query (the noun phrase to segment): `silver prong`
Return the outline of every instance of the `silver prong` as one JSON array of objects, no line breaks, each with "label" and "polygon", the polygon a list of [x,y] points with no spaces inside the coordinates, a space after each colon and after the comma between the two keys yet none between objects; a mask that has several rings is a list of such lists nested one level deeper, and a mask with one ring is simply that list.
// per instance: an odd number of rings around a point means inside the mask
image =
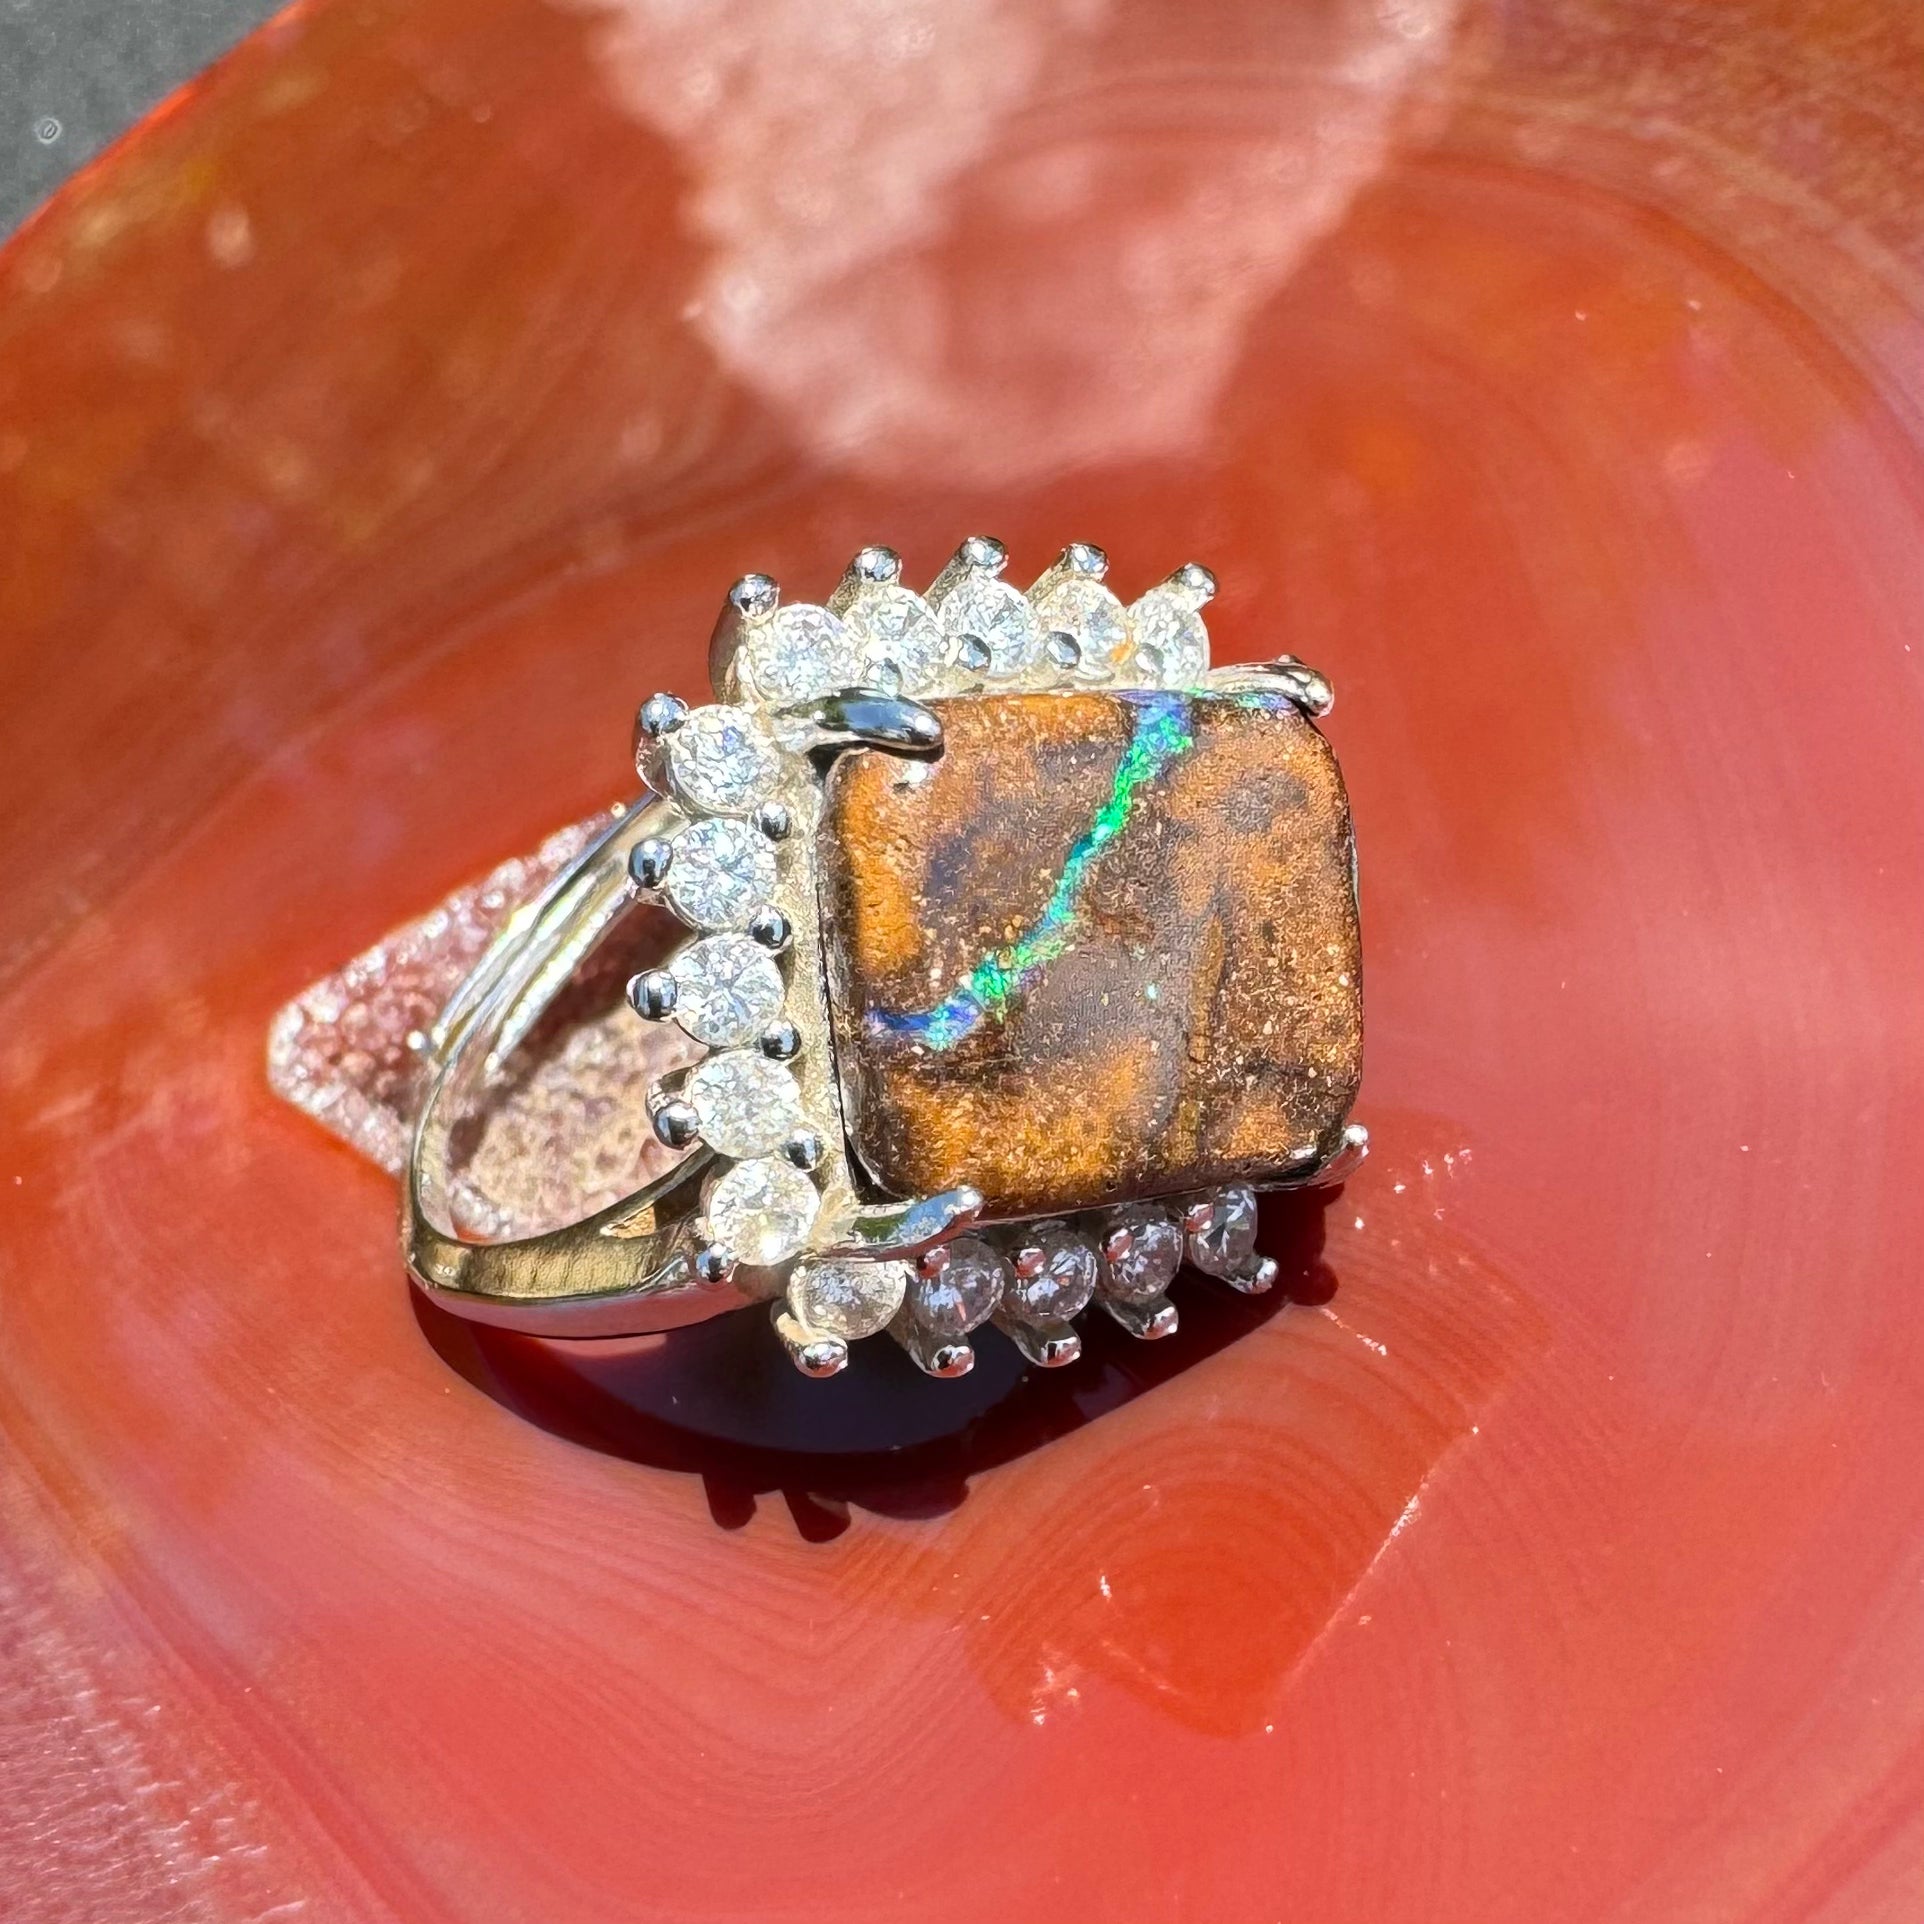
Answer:
[{"label": "silver prong", "polygon": [[1031,1326],[998,1313],[994,1320],[996,1325],[1015,1345],[1026,1361],[1041,1368],[1059,1368],[1075,1362],[1081,1355],[1081,1338],[1071,1324],[1059,1323]]},{"label": "silver prong", "polygon": [[956,648],[956,665],[971,682],[978,682],[986,677],[992,664],[993,656],[989,643],[978,635],[968,634],[961,637]]},{"label": "silver prong", "polygon": [[659,740],[681,726],[689,712],[689,704],[669,692],[657,692],[642,702],[637,715],[637,729],[650,739]]},{"label": "silver prong", "polygon": [[1333,710],[1334,696],[1332,685],[1324,675],[1294,657],[1286,655],[1267,661],[1226,665],[1210,672],[1206,684],[1213,689],[1242,690],[1272,690],[1280,692],[1311,719],[1319,719]]},{"label": "silver prong", "polygon": [[728,591],[727,604],[741,619],[761,620],[774,613],[779,604],[780,592],[777,583],[768,575],[751,572],[738,579]]},{"label": "silver prong", "polygon": [[667,969],[651,969],[631,977],[626,986],[627,1001],[637,1014],[650,1021],[661,1021],[671,1016],[675,1010],[678,993],[676,978]]},{"label": "silver prong", "polygon": [[792,942],[792,924],[785,913],[772,905],[766,905],[757,911],[749,923],[747,932],[753,940],[773,954],[783,954]]},{"label": "silver prong", "polygon": [[1103,1306],[1119,1325],[1139,1340],[1159,1340],[1174,1334],[1179,1326],[1177,1307],[1165,1296],[1157,1296],[1141,1302],[1121,1301],[1106,1296],[1101,1299]]},{"label": "silver prong", "polygon": [[922,703],[877,689],[854,687],[791,706],[777,712],[787,740],[799,736],[798,745],[811,752],[830,755],[863,745],[903,756],[932,757],[942,750],[942,729],[938,717]]},{"label": "silver prong", "polygon": [[840,1237],[822,1255],[910,1259],[959,1234],[977,1219],[985,1203],[980,1191],[964,1186],[910,1202],[862,1206],[853,1210]]},{"label": "silver prong", "polygon": [[711,685],[718,698],[727,699],[733,687],[735,662],[745,628],[773,616],[780,602],[779,588],[771,577],[751,572],[732,584],[710,638],[709,665]]},{"label": "silver prong", "polygon": [[790,1061],[799,1053],[801,1046],[800,1031],[794,1022],[785,1018],[779,1018],[768,1025],[759,1038],[759,1048],[763,1054],[777,1061]]},{"label": "silver prong", "polygon": [[843,1338],[808,1329],[797,1321],[785,1305],[778,1302],[773,1308],[772,1320],[777,1333],[795,1367],[804,1375],[818,1380],[838,1374],[848,1363],[848,1344]]},{"label": "silver prong", "polygon": [[1354,1173],[1367,1157],[1370,1144],[1369,1132],[1363,1124],[1352,1122],[1345,1126],[1341,1142],[1326,1161],[1308,1178],[1305,1187],[1330,1187],[1341,1183]]},{"label": "silver prong", "polygon": [[789,808],[780,801],[768,800],[758,804],[753,817],[755,825],[766,838],[773,842],[784,841],[792,832],[792,817]]},{"label": "silver prong", "polygon": [[1108,558],[1102,549],[1086,543],[1071,543],[1063,549],[1058,557],[1029,588],[1028,595],[1032,602],[1041,603],[1060,585],[1072,579],[1103,581],[1108,569]]},{"label": "silver prong", "polygon": [[1210,570],[1195,562],[1188,562],[1174,570],[1159,586],[1173,598],[1192,610],[1199,610],[1215,597],[1217,590],[1217,579]]},{"label": "silver prong", "polygon": [[826,603],[829,613],[842,616],[868,588],[898,584],[902,571],[902,558],[893,550],[880,545],[862,548],[850,561],[840,581]]},{"label": "silver prong", "polygon": [[936,606],[961,581],[972,576],[999,577],[1007,564],[1007,550],[999,540],[984,536],[969,536],[961,543],[955,554],[939,573],[928,591],[927,599]]},{"label": "silver prong", "polygon": [[1242,1293],[1253,1295],[1266,1293],[1273,1288],[1280,1272],[1279,1265],[1274,1257],[1256,1256],[1242,1269],[1222,1279]]},{"label": "silver prong", "polygon": [[890,1327],[902,1347],[921,1370],[932,1377],[949,1380],[968,1374],[976,1362],[973,1348],[966,1339],[934,1337],[905,1316],[899,1316]]},{"label": "silver prong", "polygon": [[645,894],[653,894],[661,888],[669,870],[672,859],[672,844],[660,838],[650,837],[637,843],[629,853],[628,866],[630,880],[635,889]]},{"label": "silver prong", "polygon": [[1049,632],[1045,639],[1045,652],[1052,666],[1063,675],[1073,674],[1080,665],[1083,651],[1073,635],[1061,630]]},{"label": "silver prong", "polygon": [[1135,1246],[1135,1231],[1128,1223],[1119,1223],[1108,1229],[1101,1239],[1100,1247],[1105,1258],[1112,1263],[1122,1262]]},{"label": "silver prong", "polygon": [[712,1243],[700,1248],[693,1260],[694,1271],[700,1281],[707,1284],[725,1284],[732,1279],[738,1266],[738,1260],[733,1251],[718,1243]]},{"label": "silver prong", "polygon": [[682,725],[689,711],[687,704],[672,694],[656,693],[642,703],[637,713],[634,735],[634,760],[638,772],[651,788],[660,790],[664,787],[661,746],[666,738]]},{"label": "silver prong", "polygon": [[651,1119],[656,1137],[664,1146],[677,1149],[689,1146],[699,1135],[699,1120],[693,1105],[678,1097],[670,1097],[653,1104]]},{"label": "silver prong", "polygon": [[800,1130],[790,1136],[782,1143],[780,1152],[784,1159],[794,1166],[806,1171],[812,1171],[820,1165],[826,1153],[824,1141],[818,1133],[808,1130]]}]

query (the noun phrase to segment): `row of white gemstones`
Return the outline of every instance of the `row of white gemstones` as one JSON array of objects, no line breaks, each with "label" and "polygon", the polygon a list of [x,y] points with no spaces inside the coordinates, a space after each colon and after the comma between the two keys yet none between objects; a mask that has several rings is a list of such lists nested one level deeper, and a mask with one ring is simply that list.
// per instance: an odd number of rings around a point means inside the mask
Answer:
[{"label": "row of white gemstones", "polygon": [[1104,583],[1108,557],[1092,544],[1071,543],[1026,593],[1000,579],[1008,557],[1001,542],[977,535],[966,540],[923,597],[901,583],[901,558],[886,548],[863,549],[826,605],[780,605],[771,582],[744,609],[736,669],[744,697],[772,706],[801,702],[859,684],[913,697],[961,692],[974,687],[1051,685],[1194,686],[1208,670],[1210,645],[1200,611],[1215,594],[1215,578],[1198,564],[1186,564],[1127,606]]},{"label": "row of white gemstones", "polygon": [[807,1115],[800,1085],[789,1065],[800,1045],[797,1027],[783,1017],[787,988],[780,960],[791,939],[789,920],[774,904],[780,880],[779,848],[789,833],[788,811],[773,798],[785,778],[787,757],[753,711],[719,704],[690,709],[672,697],[656,696],[643,708],[637,761],[645,780],[667,787],[691,818],[667,843],[643,842],[633,856],[635,879],[699,934],[662,967],[637,976],[628,987],[632,1005],[650,1019],[672,1018],[708,1051],[682,1082],[656,1091],[655,1126],[663,1141],[678,1148],[697,1138],[728,1164],[708,1185],[703,1209],[710,1257],[761,1267],[787,1262],[806,1246],[821,1200],[812,1172],[821,1156],[822,1120]]},{"label": "row of white gemstones", "polygon": [[798,1267],[787,1294],[794,1318],[813,1334],[851,1341],[892,1326],[921,1364],[941,1374],[961,1374],[972,1362],[965,1339],[992,1320],[1007,1330],[1034,1361],[1071,1362],[1080,1346],[1066,1327],[1094,1301],[1103,1301],[1135,1335],[1160,1337],[1174,1332],[1177,1313],[1164,1299],[1183,1261],[1250,1294],[1271,1288],[1278,1266],[1255,1253],[1257,1202],[1253,1189],[1235,1184],[1183,1206],[1132,1205],[1077,1220],[1023,1224],[957,1238],[915,1263],[826,1261]]}]

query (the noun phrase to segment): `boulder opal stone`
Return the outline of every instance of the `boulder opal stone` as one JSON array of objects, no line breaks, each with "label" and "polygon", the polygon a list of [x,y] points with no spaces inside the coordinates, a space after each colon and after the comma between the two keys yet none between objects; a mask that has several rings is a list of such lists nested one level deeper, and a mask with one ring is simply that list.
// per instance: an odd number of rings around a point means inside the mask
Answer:
[{"label": "boulder opal stone", "polygon": [[848,1131],[862,1166],[884,1191],[907,1196],[973,1183],[996,1215],[1024,1215],[1297,1172],[1334,1143],[1356,1095],[1361,1047],[1360,961],[1348,800],[1330,747],[1293,706],[1269,693],[1138,691],[972,697],[937,703],[946,734],[942,756],[922,765],[866,751],[844,757],[831,779],[820,854],[824,938]]}]

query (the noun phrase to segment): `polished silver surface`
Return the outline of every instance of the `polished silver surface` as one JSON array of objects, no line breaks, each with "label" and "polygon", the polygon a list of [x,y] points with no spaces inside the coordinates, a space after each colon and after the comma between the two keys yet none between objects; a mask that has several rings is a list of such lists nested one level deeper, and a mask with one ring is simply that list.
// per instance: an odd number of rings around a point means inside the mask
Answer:
[{"label": "polished silver surface", "polygon": [[802,1042],[800,1031],[792,1019],[782,1018],[767,1026],[758,1039],[758,1046],[762,1054],[775,1061],[790,1061],[800,1053]]},{"label": "polished silver surface", "polygon": [[843,1234],[825,1249],[824,1254],[879,1259],[919,1257],[927,1249],[957,1234],[977,1220],[984,1204],[979,1191],[965,1187],[904,1203],[893,1202],[860,1206],[851,1214]]},{"label": "polished silver surface", "polygon": [[788,739],[809,753],[831,755],[855,748],[867,747],[918,758],[931,758],[941,752],[942,727],[934,712],[918,701],[877,689],[850,688],[776,711],[776,720]]},{"label": "polished silver surface", "polygon": [[994,1326],[1012,1342],[1028,1363],[1041,1368],[1065,1368],[1079,1359],[1082,1348],[1080,1335],[1071,1323],[1032,1325],[998,1311],[993,1319]]},{"label": "polished silver surface", "polygon": [[666,880],[672,861],[672,844],[665,840],[651,836],[638,844],[631,850],[628,860],[628,873],[635,890],[647,895],[657,894]]},{"label": "polished silver surface", "polygon": [[1164,1295],[1140,1302],[1124,1301],[1105,1296],[1099,1299],[1103,1307],[1118,1324],[1138,1340],[1159,1340],[1174,1334],[1179,1326],[1177,1307]]},{"label": "polished silver surface", "polygon": [[823,1379],[840,1373],[848,1364],[849,1344],[842,1337],[809,1330],[799,1323],[785,1304],[777,1303],[772,1310],[773,1326],[791,1361],[801,1373],[812,1378]]},{"label": "polished silver surface", "polygon": [[625,994],[631,1008],[646,1020],[660,1022],[673,1015],[677,1004],[679,991],[676,979],[670,971],[662,968],[653,968],[632,976],[626,986]]}]

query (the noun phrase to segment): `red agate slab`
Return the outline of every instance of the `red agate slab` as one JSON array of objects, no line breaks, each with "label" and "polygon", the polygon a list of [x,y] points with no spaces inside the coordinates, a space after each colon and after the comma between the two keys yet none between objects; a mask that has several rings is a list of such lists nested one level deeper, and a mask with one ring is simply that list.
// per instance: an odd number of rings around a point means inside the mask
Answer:
[{"label": "red agate slab", "polygon": [[[1916,1295],[1924,781],[1917,679],[1924,586],[1924,58],[1905,10],[1856,4],[1152,6],[988,0],[847,14],[786,0],[672,11],[629,0],[321,0],[287,15],[76,181],[0,255],[0,852],[0,1542],[0,1889],[35,1919],[992,1918],[1911,1921],[1924,1897],[1924,1385]],[[1373,1160],[1333,1204],[1271,1211],[1284,1288],[1257,1303],[1192,1290],[1170,1343],[1095,1342],[1078,1373],[799,1380],[748,1317],[577,1355],[417,1318],[399,1277],[391,1182],[268,1093],[262,1051],[273,1012],[391,929],[622,793],[632,703],[657,685],[693,690],[720,588],[755,566],[818,598],[856,547],[887,540],[925,573],[976,527],[1039,567],[1069,539],[1213,567],[1218,658],[1295,652],[1329,673],[1362,861]]]}]

